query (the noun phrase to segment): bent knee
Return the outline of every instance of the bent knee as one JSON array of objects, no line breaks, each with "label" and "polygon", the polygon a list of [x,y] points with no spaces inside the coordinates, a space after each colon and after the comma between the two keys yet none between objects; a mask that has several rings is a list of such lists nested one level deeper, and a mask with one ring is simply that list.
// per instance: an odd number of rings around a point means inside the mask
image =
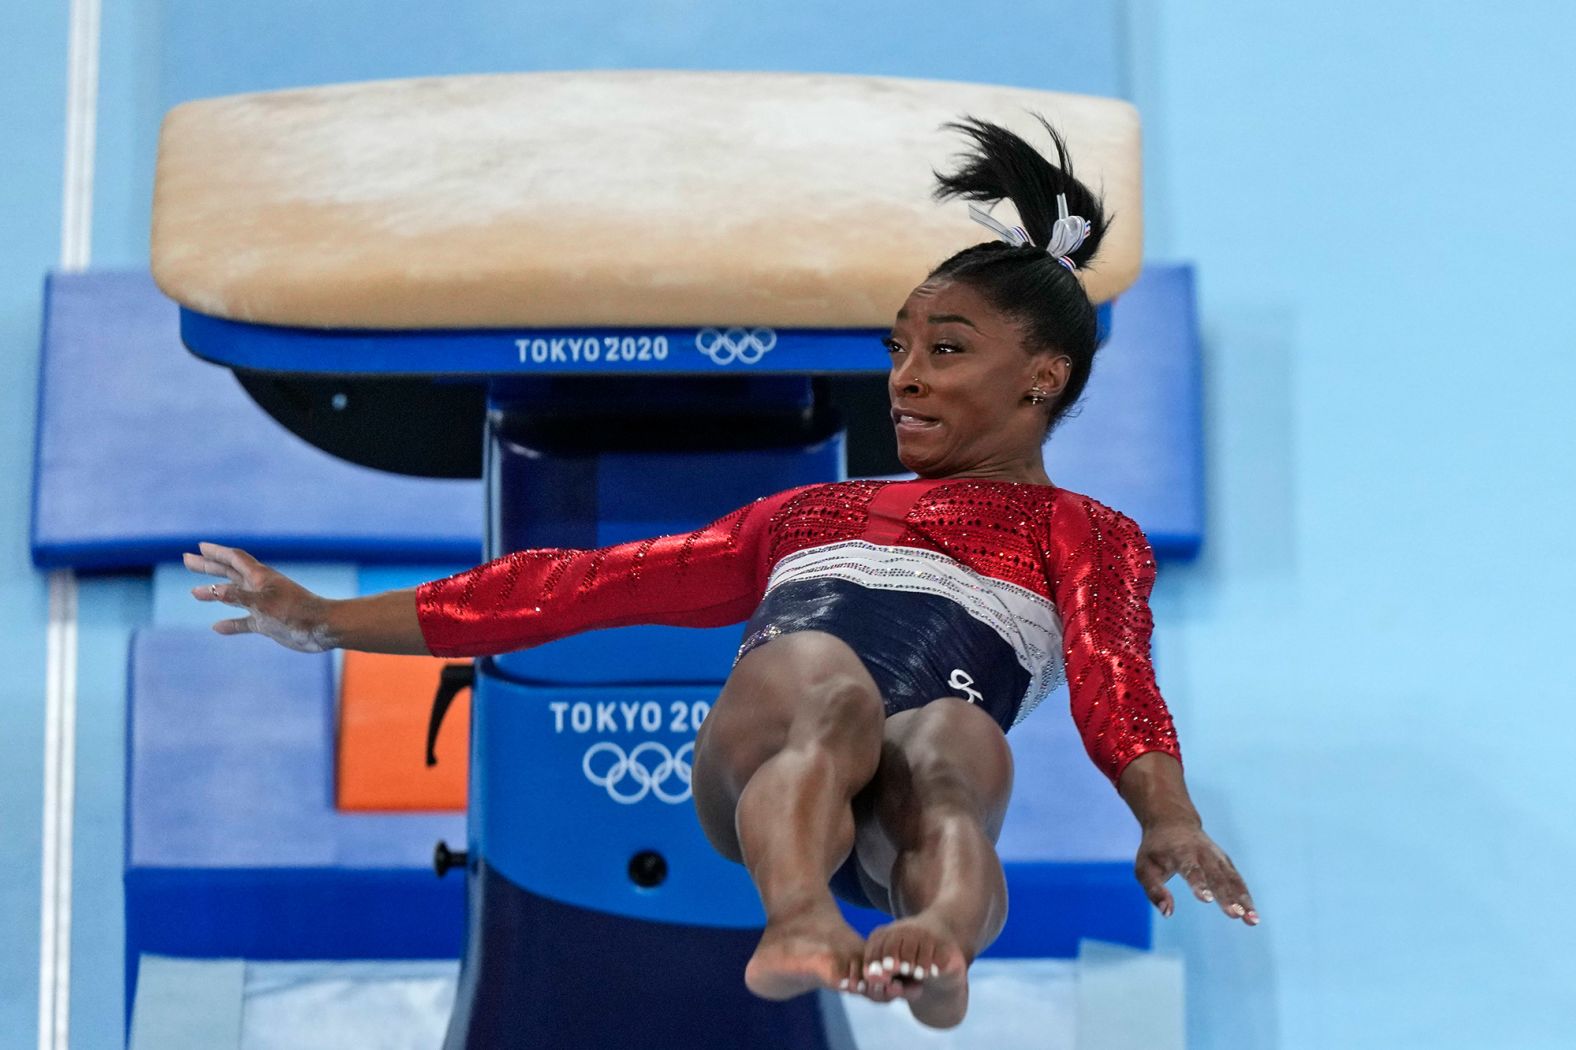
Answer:
[{"label": "bent knee", "polygon": [[789,743],[837,740],[865,740],[878,747],[885,716],[884,705],[873,681],[849,674],[834,672],[813,678],[803,684],[799,702],[789,729]]},{"label": "bent knee", "polygon": [[982,708],[963,699],[948,696],[935,699],[924,706],[904,712],[905,724],[901,726],[899,734],[907,745],[924,754],[938,748],[948,753],[956,753],[963,747],[982,750],[1010,760],[1011,755],[1004,732],[994,718]]},{"label": "bent knee", "polygon": [[946,696],[902,715],[902,724],[891,727],[889,745],[897,749],[910,782],[939,800],[943,796],[971,800],[989,813],[1004,807],[1011,793],[1014,766],[1012,751],[1000,726],[983,710],[963,700]]}]

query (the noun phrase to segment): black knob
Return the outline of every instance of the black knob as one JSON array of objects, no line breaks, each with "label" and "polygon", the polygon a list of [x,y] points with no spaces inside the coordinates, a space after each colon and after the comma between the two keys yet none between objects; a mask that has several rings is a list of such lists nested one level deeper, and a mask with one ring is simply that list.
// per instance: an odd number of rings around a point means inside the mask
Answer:
[{"label": "black knob", "polygon": [[468,861],[468,854],[464,851],[452,851],[442,839],[435,846],[433,863],[436,874],[441,878],[451,869],[457,867],[465,867]]},{"label": "black knob", "polygon": [[668,868],[665,858],[657,851],[645,850],[634,855],[629,864],[628,871],[630,879],[638,886],[645,888],[652,888],[661,884],[667,878]]}]

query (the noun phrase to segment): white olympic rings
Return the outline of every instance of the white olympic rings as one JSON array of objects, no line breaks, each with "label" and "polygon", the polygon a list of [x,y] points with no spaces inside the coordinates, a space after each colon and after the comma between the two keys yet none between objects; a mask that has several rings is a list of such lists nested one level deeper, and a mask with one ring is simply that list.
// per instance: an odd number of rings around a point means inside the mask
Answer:
[{"label": "white olympic rings", "polygon": [[709,328],[700,330],[695,337],[696,348],[721,367],[736,362],[748,365],[758,363],[764,355],[775,347],[778,337],[774,330],[760,327],[749,329],[734,327],[724,330]]},{"label": "white olympic rings", "polygon": [[[626,755],[617,743],[602,741],[591,746],[585,753],[582,764],[585,775],[592,784],[605,788],[614,801],[623,804],[635,804],[651,793],[664,802],[677,805],[688,801],[691,796],[691,763],[694,747],[693,742],[687,743],[674,753],[661,743],[650,741],[642,742]],[[593,759],[603,754],[613,755],[613,762],[604,772],[598,773],[593,769]],[[665,785],[675,777],[681,785],[682,791],[669,791]],[[646,756],[661,756],[655,765],[649,768],[645,761]],[[633,779],[635,787],[632,791],[620,788],[626,779]]]}]

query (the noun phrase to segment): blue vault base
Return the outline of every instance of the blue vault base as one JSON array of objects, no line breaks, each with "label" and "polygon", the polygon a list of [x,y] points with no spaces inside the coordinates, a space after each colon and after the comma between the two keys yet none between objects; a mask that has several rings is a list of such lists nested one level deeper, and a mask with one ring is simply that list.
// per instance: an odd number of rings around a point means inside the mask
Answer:
[{"label": "blue vault base", "polygon": [[696,926],[636,919],[557,902],[523,890],[473,858],[468,876],[468,944],[444,1050],[501,1050],[512,1047],[550,1047],[556,1050],[602,1050],[635,1044],[696,1050],[854,1050],[846,1023],[831,993],[810,994],[785,1002],[767,1002],[748,992],[741,977],[759,936],[758,929]]}]

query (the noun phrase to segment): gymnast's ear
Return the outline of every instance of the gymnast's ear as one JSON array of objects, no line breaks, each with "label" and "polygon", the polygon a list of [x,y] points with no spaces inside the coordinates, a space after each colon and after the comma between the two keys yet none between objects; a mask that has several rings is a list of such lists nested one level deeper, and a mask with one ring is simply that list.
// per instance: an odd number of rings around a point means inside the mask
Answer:
[{"label": "gymnast's ear", "polygon": [[1066,354],[1058,351],[1046,350],[1033,353],[1033,382],[1054,401],[1067,388],[1073,369],[1072,359]]}]

